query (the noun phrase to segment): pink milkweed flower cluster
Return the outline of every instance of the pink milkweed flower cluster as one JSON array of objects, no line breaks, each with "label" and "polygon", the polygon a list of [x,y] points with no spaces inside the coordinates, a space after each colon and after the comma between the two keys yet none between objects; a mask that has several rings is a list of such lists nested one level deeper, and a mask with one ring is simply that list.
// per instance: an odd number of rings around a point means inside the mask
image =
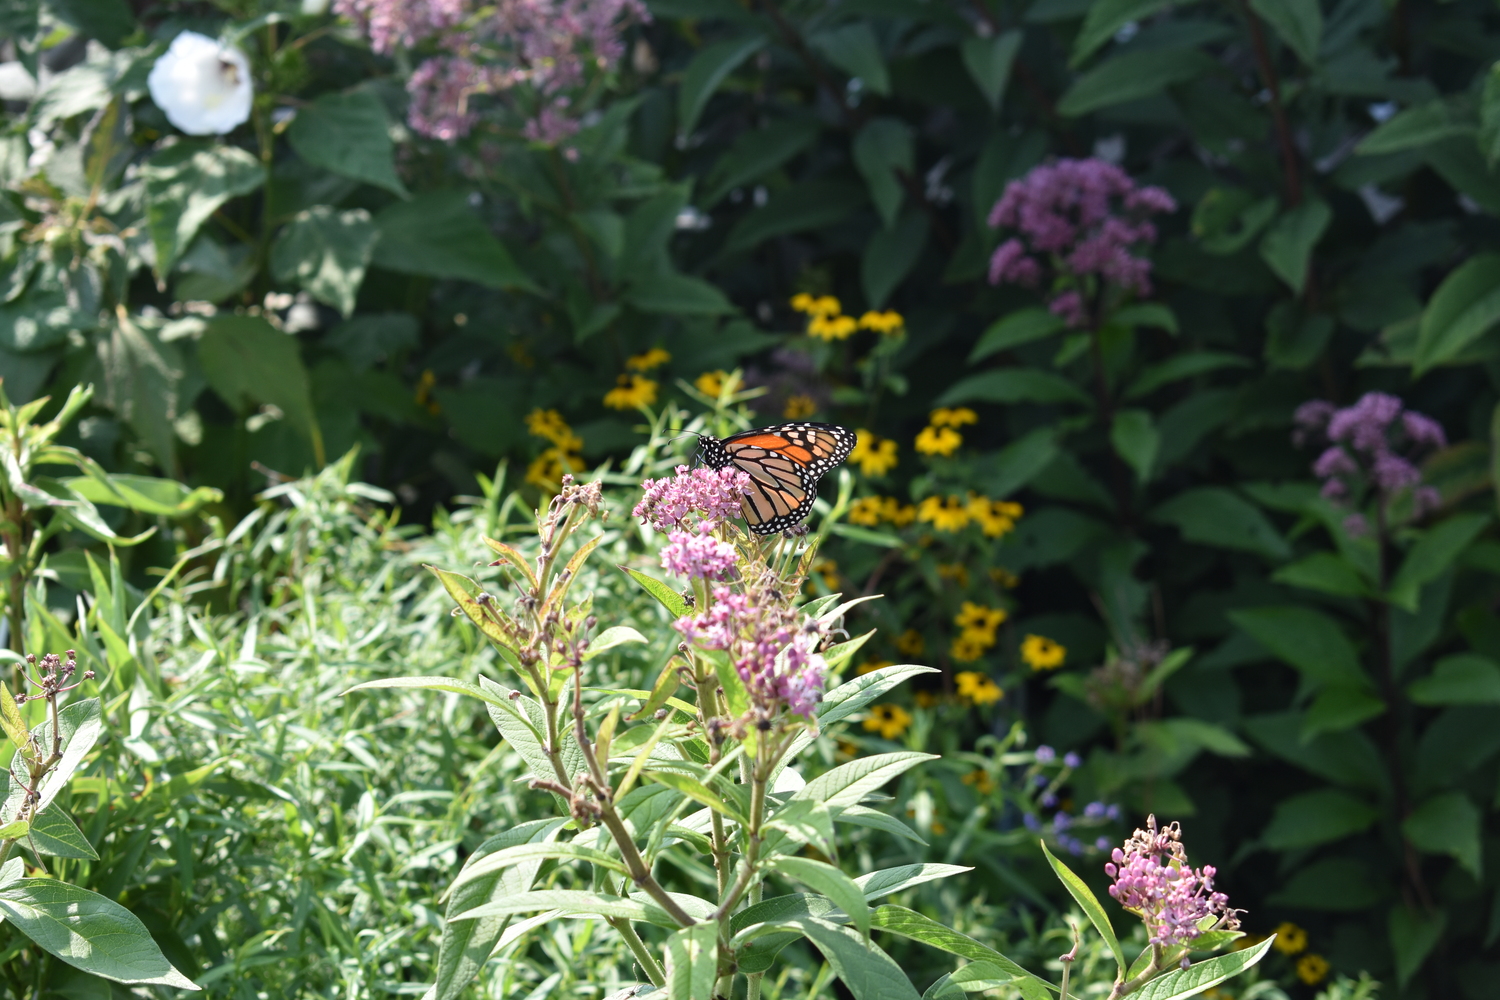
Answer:
[{"label": "pink milkweed flower cluster", "polygon": [[707,521],[717,521],[742,516],[741,500],[751,487],[749,474],[729,467],[717,470],[702,467],[691,469],[685,465],[679,465],[673,478],[647,479],[642,482],[643,497],[631,513],[658,531],[667,532],[683,527],[689,518],[696,515]]},{"label": "pink milkweed flower cluster", "polygon": [[1010,182],[988,217],[989,226],[1017,232],[998,246],[991,257],[988,276],[991,284],[1009,283],[1035,287],[1048,269],[1057,277],[1048,307],[1076,329],[1089,324],[1091,300],[1099,296],[1099,281],[1142,296],[1151,293],[1150,261],[1132,252],[1140,245],[1155,243],[1158,231],[1148,219],[1153,214],[1176,211],[1176,202],[1163,188],[1137,185],[1120,167],[1101,159],[1064,159],[1034,168],[1023,178]]},{"label": "pink milkweed flower cluster", "polygon": [[472,0],[336,0],[334,11],[353,20],[368,37],[374,50],[382,55],[428,43],[434,53],[417,67],[409,81],[409,124],[418,134],[451,142],[468,134],[480,120],[471,102],[482,95],[521,94],[527,120],[522,132],[529,139],[554,145],[576,132],[580,124],[570,110],[570,94],[583,84],[589,67],[608,68],[624,54],[622,31],[627,24],[651,19],[641,0],[500,0],[495,5]]},{"label": "pink milkweed flower cluster", "polygon": [[1238,929],[1237,912],[1228,908],[1227,895],[1213,890],[1214,866],[1193,869],[1189,865],[1178,822],[1158,830],[1154,816],[1149,816],[1146,829],[1137,829],[1122,849],[1115,847],[1104,871],[1114,881],[1107,891],[1127,910],[1139,915],[1145,924],[1152,946],[1185,946],[1207,929]]},{"label": "pink milkweed flower cluster", "polygon": [[673,625],[686,639],[705,650],[726,650],[750,696],[752,712],[759,719],[771,719],[782,704],[794,715],[810,716],[822,696],[827,674],[827,661],[817,650],[823,639],[823,629],[813,620],[801,620],[801,616],[769,593],[740,593],[725,585],[714,588],[710,607],[701,614],[679,618]]},{"label": "pink milkweed flower cluster", "polygon": [[736,567],[737,551],[733,544],[711,537],[717,522],[702,521],[695,532],[679,529],[671,532],[668,543],[661,551],[661,564],[663,568],[677,576],[715,581],[722,581],[731,577]]},{"label": "pink milkweed flower cluster", "polygon": [[[1442,496],[1432,487],[1422,485],[1422,473],[1412,458],[1426,452],[1446,447],[1447,441],[1442,425],[1427,415],[1406,408],[1398,396],[1370,391],[1349,407],[1339,408],[1325,400],[1314,400],[1303,404],[1295,411],[1293,439],[1298,446],[1321,440],[1328,444],[1313,463],[1312,470],[1322,482],[1322,496],[1338,503],[1353,502],[1364,487],[1373,488],[1378,503],[1383,505],[1400,492],[1412,490],[1413,514],[1418,517],[1440,505]],[[1359,535],[1369,531],[1364,515],[1353,513],[1344,522],[1350,534]]]}]

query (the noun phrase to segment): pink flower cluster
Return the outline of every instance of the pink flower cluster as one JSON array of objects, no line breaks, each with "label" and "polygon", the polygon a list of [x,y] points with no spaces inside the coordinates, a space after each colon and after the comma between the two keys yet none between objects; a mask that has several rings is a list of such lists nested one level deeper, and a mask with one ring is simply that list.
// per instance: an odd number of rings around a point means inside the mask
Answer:
[{"label": "pink flower cluster", "polygon": [[1187,945],[1207,928],[1232,929],[1239,925],[1234,911],[1228,908],[1226,895],[1212,890],[1216,870],[1212,865],[1194,870],[1188,865],[1179,825],[1175,822],[1158,831],[1154,815],[1150,817],[1146,829],[1137,829],[1122,849],[1115,848],[1104,871],[1114,881],[1108,891],[1123,907],[1143,918],[1152,945],[1170,946]]},{"label": "pink flower cluster", "polygon": [[669,543],[661,551],[661,566],[676,576],[709,580],[726,580],[733,574],[736,565],[737,551],[733,544],[713,538],[711,534],[715,526],[714,521],[705,521],[699,524],[697,531],[673,530],[669,536]]},{"label": "pink flower cluster", "polygon": [[408,120],[415,132],[449,142],[467,135],[480,119],[469,103],[478,96],[506,94],[519,99],[526,122],[522,131],[526,138],[552,144],[574,134],[580,125],[570,113],[570,92],[583,85],[589,67],[605,68],[616,63],[625,51],[621,31],[629,22],[650,20],[642,0],[501,0],[493,5],[475,0],[335,0],[335,11],[353,20],[368,36],[375,51],[386,54],[430,41],[437,51],[419,65],[407,84],[411,99]]},{"label": "pink flower cluster", "polygon": [[674,477],[642,481],[643,498],[632,511],[633,516],[641,518],[643,523],[664,532],[683,527],[687,518],[695,514],[706,520],[714,521],[742,516],[741,500],[750,489],[750,477],[745,473],[729,467],[717,470],[700,467],[692,469],[685,465],[676,466]]},{"label": "pink flower cluster", "polygon": [[751,697],[752,710],[769,719],[783,703],[791,713],[809,717],[822,696],[827,670],[826,659],[816,651],[823,631],[812,622],[800,623],[796,612],[773,601],[762,600],[724,586],[714,587],[712,605],[703,613],[678,619],[673,625],[685,638],[706,650],[727,650]]},{"label": "pink flower cluster", "polygon": [[[1294,443],[1301,445],[1323,438],[1329,443],[1312,465],[1313,472],[1322,482],[1322,496],[1340,503],[1355,500],[1363,485],[1372,487],[1382,505],[1397,493],[1412,489],[1414,512],[1418,517],[1441,504],[1441,496],[1433,487],[1421,485],[1422,474],[1412,458],[1420,453],[1445,447],[1448,442],[1441,424],[1426,415],[1406,409],[1401,399],[1388,393],[1368,392],[1348,408],[1340,408],[1324,400],[1312,400],[1299,407],[1294,415]],[[1360,535],[1369,530],[1362,514],[1354,513],[1344,523],[1351,534]]]},{"label": "pink flower cluster", "polygon": [[1064,159],[1034,168],[1024,178],[1010,182],[989,215],[989,225],[1019,232],[996,248],[990,261],[989,282],[1037,286],[1046,268],[1056,272],[1062,286],[1049,300],[1049,308],[1076,329],[1088,325],[1090,300],[1098,295],[1090,280],[1091,275],[1121,289],[1143,295],[1150,293],[1150,261],[1131,253],[1138,244],[1155,242],[1158,232],[1148,216],[1177,209],[1175,201],[1163,188],[1138,186],[1121,168],[1102,159]]}]

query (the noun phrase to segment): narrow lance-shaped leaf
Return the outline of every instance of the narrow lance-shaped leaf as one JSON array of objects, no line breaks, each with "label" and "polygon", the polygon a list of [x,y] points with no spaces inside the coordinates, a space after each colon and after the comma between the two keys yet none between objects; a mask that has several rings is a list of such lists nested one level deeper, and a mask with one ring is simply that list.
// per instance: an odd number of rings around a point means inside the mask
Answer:
[{"label": "narrow lance-shaped leaf", "polygon": [[1057,876],[1102,937],[1116,959],[1121,975],[1128,966],[1124,953],[1107,915],[1102,906],[1087,885],[1070,869],[1053,855],[1043,842],[1041,846],[1047,860]]}]

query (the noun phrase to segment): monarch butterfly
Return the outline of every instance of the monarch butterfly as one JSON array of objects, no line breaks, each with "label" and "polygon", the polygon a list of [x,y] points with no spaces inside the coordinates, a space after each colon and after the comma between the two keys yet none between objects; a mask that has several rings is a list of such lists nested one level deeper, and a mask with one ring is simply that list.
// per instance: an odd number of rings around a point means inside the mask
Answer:
[{"label": "monarch butterfly", "polygon": [[716,470],[731,466],[751,476],[750,491],[741,501],[743,516],[752,531],[766,536],[791,527],[802,521],[811,510],[820,477],[846,460],[858,438],[854,431],[827,423],[792,422],[746,431],[721,440],[708,435],[700,436],[699,456],[706,465]]}]

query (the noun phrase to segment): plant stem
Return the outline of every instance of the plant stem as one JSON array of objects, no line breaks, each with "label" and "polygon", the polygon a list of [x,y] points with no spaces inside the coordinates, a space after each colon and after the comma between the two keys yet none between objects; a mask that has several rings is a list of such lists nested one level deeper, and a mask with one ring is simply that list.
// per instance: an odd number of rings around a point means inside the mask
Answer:
[{"label": "plant stem", "polygon": [[665,972],[649,948],[640,937],[627,918],[606,918],[607,922],[618,931],[653,985],[660,987],[666,984]]},{"label": "plant stem", "polygon": [[1261,77],[1266,86],[1278,145],[1282,161],[1288,206],[1296,206],[1302,201],[1302,191],[1298,168],[1298,156],[1281,98],[1279,81],[1260,20],[1249,5],[1248,0],[1239,0],[1250,32],[1252,46]]}]

